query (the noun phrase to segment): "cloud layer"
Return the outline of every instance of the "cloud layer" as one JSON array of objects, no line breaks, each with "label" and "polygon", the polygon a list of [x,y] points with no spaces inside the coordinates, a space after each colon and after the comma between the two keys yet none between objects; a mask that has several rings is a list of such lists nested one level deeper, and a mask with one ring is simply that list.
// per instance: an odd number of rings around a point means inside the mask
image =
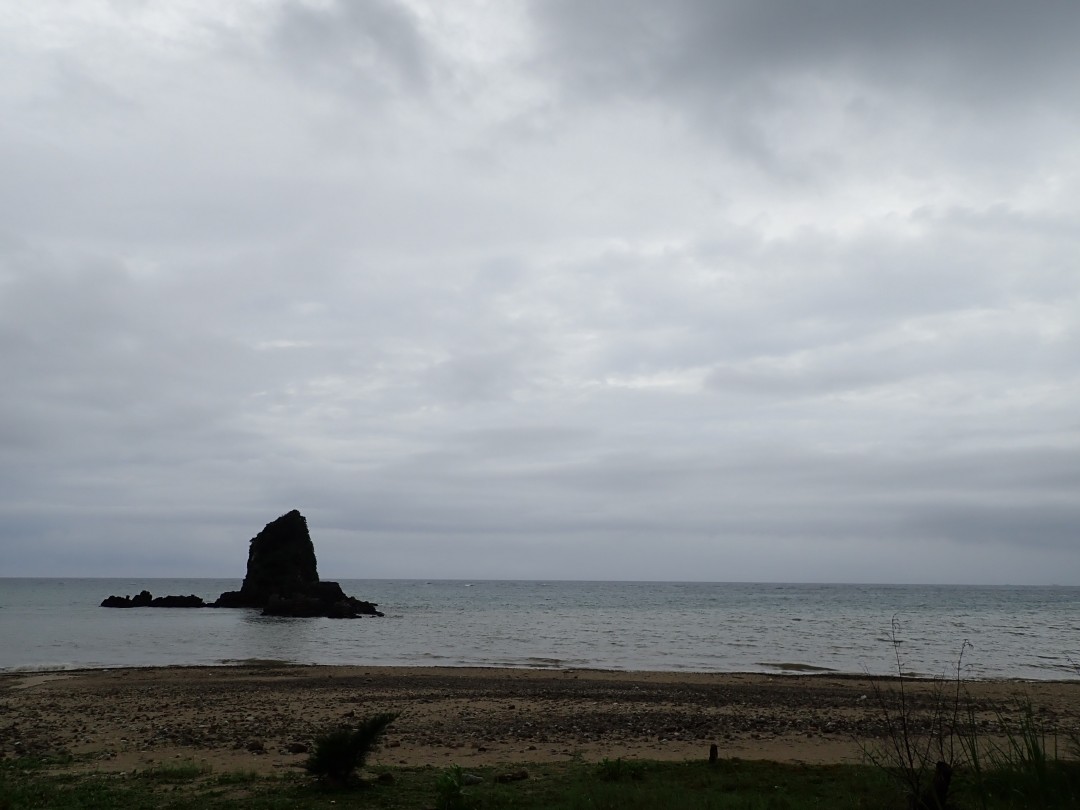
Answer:
[{"label": "cloud layer", "polygon": [[0,352],[6,373],[0,408],[0,570],[6,575],[234,575],[261,524],[294,507],[308,515],[326,576],[1080,583],[1080,259],[1075,40],[1080,14],[1073,4],[782,2],[397,2],[149,3],[102,2],[41,4],[4,15],[0,41]]}]

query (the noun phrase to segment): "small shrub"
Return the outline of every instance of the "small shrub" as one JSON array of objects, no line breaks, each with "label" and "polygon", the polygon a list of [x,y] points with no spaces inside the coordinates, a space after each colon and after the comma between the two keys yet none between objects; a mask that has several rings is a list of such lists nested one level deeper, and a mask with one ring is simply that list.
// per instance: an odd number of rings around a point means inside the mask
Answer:
[{"label": "small shrub", "polygon": [[436,810],[467,810],[472,807],[472,803],[463,788],[463,773],[460,766],[452,765],[441,773],[436,783]]},{"label": "small shrub", "polygon": [[345,786],[356,770],[363,767],[371,753],[376,749],[381,738],[389,726],[397,717],[396,712],[371,716],[354,729],[345,728],[334,731],[316,739],[314,749],[305,766],[308,772],[336,786]]}]

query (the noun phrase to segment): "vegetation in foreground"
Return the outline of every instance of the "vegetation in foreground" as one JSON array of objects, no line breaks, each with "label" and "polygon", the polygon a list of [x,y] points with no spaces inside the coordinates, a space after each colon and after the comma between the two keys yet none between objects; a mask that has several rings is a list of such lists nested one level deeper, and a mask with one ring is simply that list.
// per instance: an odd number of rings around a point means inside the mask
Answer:
[{"label": "vegetation in foreground", "polygon": [[[213,808],[393,808],[403,810],[496,810],[503,808],[629,809],[798,810],[804,808],[906,810],[911,804],[882,771],[871,764],[812,766],[722,759],[713,766],[706,761],[678,763],[608,760],[593,765],[579,761],[527,765],[528,777],[500,783],[499,777],[510,772],[506,767],[479,768],[466,772],[458,768],[380,768],[346,789],[336,789],[300,773],[274,777],[243,773],[215,773],[188,762],[130,774],[74,774],[61,770],[58,764],[28,759],[0,760],[0,810],[31,808]],[[1040,776],[1008,767],[956,772],[949,807],[1000,810],[1019,808],[1074,808],[1080,792],[1080,763],[1050,759],[1040,764]]]},{"label": "vegetation in foreground", "polygon": [[309,773],[324,780],[331,787],[343,788],[347,787],[355,772],[364,766],[390,725],[397,717],[397,713],[384,713],[365,719],[355,729],[341,728],[316,739],[315,749],[304,766]]},{"label": "vegetation in foreground", "polygon": [[[929,701],[921,707],[909,695],[908,684],[911,680],[901,654],[900,624],[894,616],[890,640],[896,663],[895,685],[887,690],[876,680],[873,687],[874,701],[886,733],[878,741],[859,741],[866,760],[892,781],[910,810],[950,810],[963,807],[993,808],[1000,807],[1046,808],[1080,807],[1080,733],[1074,730],[1062,740],[1038,719],[1030,699],[1018,699],[1012,713],[999,706],[994,710],[998,735],[989,736],[979,718],[976,704],[965,688],[963,658],[970,645],[965,639],[957,659],[954,678],[947,680],[944,676],[932,679]],[[1063,746],[1072,755],[1070,759],[1060,757]]]}]

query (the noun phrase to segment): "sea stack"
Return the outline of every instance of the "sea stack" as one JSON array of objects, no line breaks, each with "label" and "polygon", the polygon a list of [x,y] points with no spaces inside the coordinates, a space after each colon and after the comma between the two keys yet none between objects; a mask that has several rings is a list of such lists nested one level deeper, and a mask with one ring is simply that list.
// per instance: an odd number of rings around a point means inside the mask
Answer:
[{"label": "sea stack", "polygon": [[320,581],[315,554],[306,519],[299,511],[293,510],[268,524],[250,542],[246,574],[240,590],[222,593],[214,607],[238,607],[261,608],[264,615],[281,616],[326,616],[332,618],[354,618],[365,615],[382,616],[375,604],[347,596],[336,582]]},{"label": "sea stack", "polygon": [[293,510],[268,524],[250,541],[246,573],[240,591],[224,592],[215,605],[222,607],[252,607],[265,608],[272,597],[285,598],[304,593],[319,583],[316,558],[306,519],[298,510]]},{"label": "sea stack", "polygon": [[266,525],[250,542],[246,574],[240,590],[222,593],[214,603],[207,605],[197,596],[153,598],[147,590],[133,598],[111,596],[102,602],[102,607],[198,607],[255,608],[262,610],[263,615],[274,616],[352,618],[363,616],[383,616],[375,604],[346,595],[337,582],[319,580],[315,554],[306,519],[299,511],[293,510]]}]

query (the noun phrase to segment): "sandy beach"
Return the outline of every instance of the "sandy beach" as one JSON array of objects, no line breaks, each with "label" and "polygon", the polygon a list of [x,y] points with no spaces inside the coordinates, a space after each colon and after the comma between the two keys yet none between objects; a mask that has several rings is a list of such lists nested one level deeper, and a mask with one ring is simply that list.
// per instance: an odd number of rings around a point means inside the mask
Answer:
[{"label": "sandy beach", "polygon": [[[0,674],[0,751],[1,755],[68,753],[76,756],[75,768],[128,771],[180,760],[203,764],[217,771],[242,770],[270,773],[299,768],[315,735],[375,712],[400,712],[372,764],[434,766],[551,761],[579,757],[591,761],[609,757],[679,760],[707,757],[710,744],[716,743],[722,756],[810,763],[857,761],[863,756],[857,739],[870,740],[881,733],[880,707],[870,678],[833,675],[700,674],[685,673],[384,667],[309,667],[266,663],[229,667],[132,669]],[[1080,729],[1080,682],[973,681],[963,684],[980,717],[992,731],[996,708],[1026,697],[1049,728],[1065,732]],[[928,682],[908,682],[909,696],[924,701],[934,687]],[[878,680],[877,688],[892,688],[889,680]]]}]

